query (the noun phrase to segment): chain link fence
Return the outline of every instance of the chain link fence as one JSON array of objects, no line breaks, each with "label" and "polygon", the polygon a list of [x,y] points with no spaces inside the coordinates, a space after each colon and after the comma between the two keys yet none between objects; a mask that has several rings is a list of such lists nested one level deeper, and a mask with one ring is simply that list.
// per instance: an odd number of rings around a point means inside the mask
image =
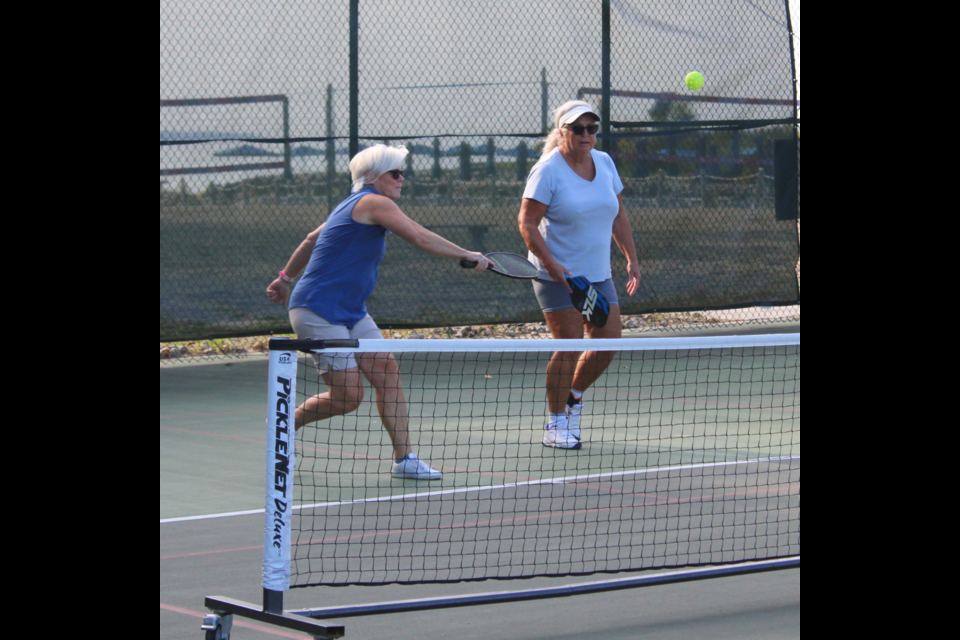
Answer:
[{"label": "chain link fence", "polygon": [[[213,339],[290,332],[285,310],[270,303],[263,292],[293,251],[350,192],[349,158],[374,143],[405,144],[410,151],[401,209],[417,222],[469,250],[527,253],[516,223],[526,176],[537,159],[554,108],[571,99],[587,99],[604,115],[598,146],[614,157],[626,188],[624,195],[645,277],[635,297],[625,295],[625,261],[614,247],[614,271],[624,315],[678,314],[737,325],[799,318],[799,213],[777,205],[778,193],[799,189],[799,175],[779,175],[777,144],[795,143],[799,124],[798,79],[799,24],[784,0],[619,0],[584,2],[541,0],[367,0],[337,1],[196,0],[160,2],[160,340],[165,341]],[[367,306],[381,327],[439,327],[543,321],[530,286],[463,272],[456,264],[422,253],[391,236],[379,283]],[[695,69],[708,79],[700,92],[687,90],[682,78]]]}]

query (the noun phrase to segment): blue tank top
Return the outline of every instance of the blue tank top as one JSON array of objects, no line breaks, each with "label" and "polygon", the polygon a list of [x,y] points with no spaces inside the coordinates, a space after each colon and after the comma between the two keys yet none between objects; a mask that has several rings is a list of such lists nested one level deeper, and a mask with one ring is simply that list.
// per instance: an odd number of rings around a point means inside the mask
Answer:
[{"label": "blue tank top", "polygon": [[352,219],[352,210],[363,196],[379,193],[369,186],[354,194],[342,203],[330,214],[316,244],[307,267],[291,295],[290,308],[304,307],[331,323],[352,328],[367,315],[365,303],[375,288],[378,278],[378,270],[386,249],[385,237],[388,232],[383,226],[360,224]]}]

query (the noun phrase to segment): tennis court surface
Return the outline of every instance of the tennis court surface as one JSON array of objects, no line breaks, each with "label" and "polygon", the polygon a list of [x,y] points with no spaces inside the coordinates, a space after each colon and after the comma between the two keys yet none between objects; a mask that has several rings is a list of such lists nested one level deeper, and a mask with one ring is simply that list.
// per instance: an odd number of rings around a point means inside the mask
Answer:
[{"label": "tennis court surface", "polygon": [[[286,609],[331,607],[590,582],[650,571],[799,555],[800,467],[798,345],[759,349],[659,351],[641,359],[623,351],[590,394],[581,450],[567,451],[542,447],[542,375],[549,353],[398,356],[410,409],[411,427],[420,455],[445,473],[442,482],[396,480],[389,475],[391,454],[370,393],[358,412],[303,429],[297,441],[296,517],[292,518],[291,586],[284,603]],[[264,477],[268,365],[264,358],[233,363],[161,368],[161,638],[199,638],[204,596],[218,595],[260,603],[264,543]],[[799,638],[799,569],[560,599],[337,620],[351,637],[592,638]],[[290,631],[236,618],[232,638],[308,637]],[[324,390],[310,381],[312,366],[300,366],[299,399]],[[529,578],[521,581],[462,582],[507,577]]]}]

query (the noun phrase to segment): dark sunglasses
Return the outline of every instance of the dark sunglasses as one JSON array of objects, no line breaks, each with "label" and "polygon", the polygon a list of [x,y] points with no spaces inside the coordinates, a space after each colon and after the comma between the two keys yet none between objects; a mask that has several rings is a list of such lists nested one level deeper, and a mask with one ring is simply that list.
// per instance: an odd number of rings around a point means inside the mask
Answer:
[{"label": "dark sunglasses", "polygon": [[578,125],[566,125],[566,128],[572,131],[575,135],[580,136],[586,131],[590,135],[596,135],[601,127],[596,124],[586,126]]},{"label": "dark sunglasses", "polygon": [[404,176],[404,171],[402,170],[391,170],[387,172],[391,175],[394,180],[399,180],[399,178]]}]

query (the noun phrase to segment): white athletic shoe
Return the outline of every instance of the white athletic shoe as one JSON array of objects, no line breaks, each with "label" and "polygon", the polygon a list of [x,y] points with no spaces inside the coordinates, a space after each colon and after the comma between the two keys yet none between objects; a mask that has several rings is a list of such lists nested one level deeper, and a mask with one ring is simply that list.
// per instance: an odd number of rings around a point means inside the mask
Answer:
[{"label": "white athletic shoe", "polygon": [[542,442],[544,446],[564,449],[581,449],[581,444],[572,434],[568,429],[565,421],[558,423],[549,423],[545,428],[543,441]]},{"label": "white athletic shoe", "polygon": [[399,462],[394,462],[392,470],[392,477],[399,479],[434,480],[440,480],[442,477],[442,473],[432,468],[427,464],[419,459],[416,454],[409,454],[404,459]]},{"label": "white athletic shoe", "polygon": [[585,404],[581,401],[571,406],[567,405],[566,415],[568,424],[567,428],[570,433],[577,441],[581,441],[580,417]]}]

